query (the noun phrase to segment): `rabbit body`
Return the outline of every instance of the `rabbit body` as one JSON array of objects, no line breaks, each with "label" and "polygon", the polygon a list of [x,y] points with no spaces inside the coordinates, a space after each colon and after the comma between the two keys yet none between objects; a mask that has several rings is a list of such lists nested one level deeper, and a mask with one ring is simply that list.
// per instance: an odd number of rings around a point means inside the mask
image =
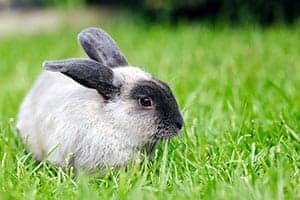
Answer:
[{"label": "rabbit body", "polygon": [[[161,82],[155,79],[149,74],[138,68],[130,66],[112,67],[115,63],[104,63],[103,56],[96,61],[84,60],[69,60],[61,62],[55,62],[43,65],[50,71],[44,71],[40,76],[20,107],[17,124],[20,135],[28,146],[28,150],[39,160],[46,159],[55,165],[64,166],[68,163],[76,168],[102,168],[107,165],[117,167],[124,165],[138,154],[139,150],[155,138],[169,137],[171,133],[177,134],[181,128],[177,125],[183,122],[175,101],[168,87]],[[164,97],[159,102],[166,102],[163,108],[149,109],[154,107],[140,106],[140,93],[147,92],[156,87],[161,89],[157,93]],[[123,64],[127,61],[120,56],[118,62]],[[92,58],[93,51],[86,50],[88,55]],[[104,78],[99,81],[97,73]],[[169,95],[164,95],[165,89]],[[175,111],[169,111],[164,108],[168,108]]]}]

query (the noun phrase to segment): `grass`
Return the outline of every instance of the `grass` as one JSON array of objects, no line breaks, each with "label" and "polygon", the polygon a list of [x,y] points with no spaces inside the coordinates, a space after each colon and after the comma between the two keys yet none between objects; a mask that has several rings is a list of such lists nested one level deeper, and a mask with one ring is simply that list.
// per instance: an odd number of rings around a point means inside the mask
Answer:
[{"label": "grass", "polygon": [[131,63],[141,67],[170,84],[180,104],[185,118],[185,128],[180,136],[160,144],[153,163],[133,164],[128,169],[96,175],[91,177],[81,172],[76,176],[71,172],[62,170],[44,162],[36,163],[15,134],[14,124],[19,104],[41,70],[41,63],[47,59],[56,59],[85,56],[78,46],[76,40],[76,35],[79,29],[73,28],[61,28],[51,33],[39,33],[32,35],[13,35],[0,38],[0,199],[167,199],[300,199],[300,36],[300,26],[287,27],[280,25],[265,29],[257,27],[235,27],[183,24],[177,27],[154,26],[132,23],[107,24],[103,27],[112,34]]}]

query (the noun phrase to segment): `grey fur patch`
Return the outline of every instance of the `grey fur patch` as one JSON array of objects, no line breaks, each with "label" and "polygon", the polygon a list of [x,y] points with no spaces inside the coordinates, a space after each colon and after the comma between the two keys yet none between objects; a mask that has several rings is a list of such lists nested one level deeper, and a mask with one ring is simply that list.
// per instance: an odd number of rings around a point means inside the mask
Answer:
[{"label": "grey fur patch", "polygon": [[44,68],[49,71],[60,72],[70,77],[82,85],[92,89],[96,89],[105,99],[109,99],[115,96],[119,92],[119,88],[113,85],[113,71],[109,68],[95,61],[87,59],[65,59],[67,60],[55,61],[47,61],[43,63]]},{"label": "grey fur patch", "polygon": [[128,63],[125,57],[122,53],[113,39],[104,31],[100,29],[94,28],[88,28],[82,31],[81,31],[79,35],[78,34],[78,39],[82,47],[86,53],[90,58],[95,60],[109,67],[127,66],[129,64]]},{"label": "grey fur patch", "polygon": [[[137,83],[136,87],[133,88],[131,92],[131,98],[135,99],[139,99],[141,97],[149,96],[153,102],[153,109],[155,109],[157,117],[157,123],[158,125],[157,132],[154,136],[154,138],[168,138],[177,135],[181,129],[183,125],[183,119],[179,110],[178,105],[174,97],[170,88],[164,83],[160,81],[152,80],[154,81],[142,81]],[[139,109],[143,109],[142,107]]]}]

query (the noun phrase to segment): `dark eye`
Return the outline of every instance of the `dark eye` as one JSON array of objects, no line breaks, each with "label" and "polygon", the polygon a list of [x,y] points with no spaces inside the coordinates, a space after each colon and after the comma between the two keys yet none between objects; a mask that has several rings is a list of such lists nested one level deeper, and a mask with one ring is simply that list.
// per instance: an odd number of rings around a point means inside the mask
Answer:
[{"label": "dark eye", "polygon": [[145,106],[143,107],[148,107],[152,106],[152,99],[150,97],[146,96],[147,97],[143,97],[139,98],[139,101],[140,105]]}]

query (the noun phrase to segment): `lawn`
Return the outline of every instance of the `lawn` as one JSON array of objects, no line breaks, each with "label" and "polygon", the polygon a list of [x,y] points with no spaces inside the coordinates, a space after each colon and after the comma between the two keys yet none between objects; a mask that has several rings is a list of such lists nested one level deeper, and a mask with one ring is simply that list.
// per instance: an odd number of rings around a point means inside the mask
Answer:
[{"label": "lawn", "polygon": [[22,35],[15,34],[0,38],[0,199],[163,199],[300,199],[300,24],[289,27],[280,24],[269,28],[262,28],[254,26],[240,27],[216,26],[196,24],[182,24],[175,27],[145,24],[129,21],[102,25],[115,39],[132,64],[143,68],[170,84],[178,100],[185,119],[185,126],[181,135],[171,140],[160,144],[152,163],[134,164],[120,171],[90,176],[80,171],[75,177],[72,172],[57,168],[45,162],[36,163],[16,135],[14,126],[19,105],[41,70],[41,63],[47,59],[59,59],[73,57],[86,57],[75,41],[80,28],[69,27],[59,28],[49,33],[38,33]]}]

